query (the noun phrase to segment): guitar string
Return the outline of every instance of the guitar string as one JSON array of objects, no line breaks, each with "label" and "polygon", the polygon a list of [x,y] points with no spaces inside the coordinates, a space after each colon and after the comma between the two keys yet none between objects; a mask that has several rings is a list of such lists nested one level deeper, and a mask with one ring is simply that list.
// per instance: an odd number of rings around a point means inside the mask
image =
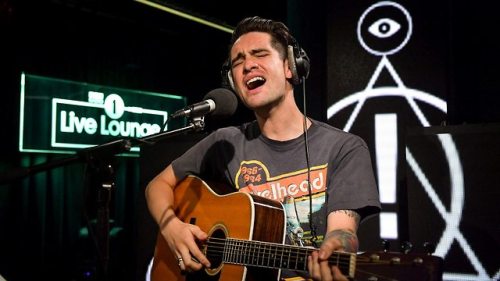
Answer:
[{"label": "guitar string", "polygon": [[[242,247],[249,248],[245,245],[248,245],[254,247],[259,247],[259,251],[260,246],[267,247],[277,247],[274,253],[284,253],[291,254],[302,253],[311,251],[315,251],[318,249],[300,247],[289,245],[285,245],[276,243],[257,241],[241,240],[231,239],[219,238],[211,237],[206,243],[215,246],[221,246],[217,248],[213,247],[210,249],[224,249],[228,245],[233,247],[244,248]],[[338,257],[344,257],[349,260],[355,254],[351,253],[337,252],[341,255],[343,255]],[[365,262],[363,261],[373,262],[373,259],[358,256],[357,259],[358,262]],[[263,252],[267,252],[271,253],[271,250],[267,251],[265,247]],[[242,244],[236,244],[238,243],[244,243]],[[387,263],[391,263],[388,260]]]},{"label": "guitar string", "polygon": [[[362,257],[357,259],[356,265],[363,266],[370,266],[377,267],[390,265],[400,267],[405,266],[414,268],[415,264],[414,262],[396,262],[398,263],[388,260],[374,260],[370,258],[366,257]],[[363,270],[356,267],[356,273],[361,273],[366,274],[371,276],[369,277],[374,277],[378,279],[376,280],[383,281],[385,280],[390,281],[397,281],[400,279],[396,279],[389,276],[385,276],[374,272],[373,271]],[[358,276],[360,275],[355,275]]]},{"label": "guitar string", "polygon": [[[230,263],[243,264],[258,265],[262,265],[268,267],[281,268],[282,263],[278,262],[278,265],[276,265],[276,259],[269,257],[263,257],[260,262],[250,263],[250,259],[246,258],[247,262],[245,262],[245,257],[239,257],[240,259],[238,262],[238,258],[233,256],[233,260],[229,261]],[[387,261],[373,261],[372,259],[364,257],[357,257],[356,265],[375,265],[379,266],[391,264],[393,262]],[[377,280],[382,281],[386,280],[389,281],[397,281],[399,280],[386,276],[369,271],[363,270],[356,268],[356,273],[363,273],[378,278]],[[296,270],[300,270],[307,271],[306,266],[308,265],[304,262],[295,262],[296,266],[294,267],[287,267],[288,269],[292,268]],[[207,257],[221,257],[221,255],[213,255],[214,251],[210,251],[207,253]],[[245,253],[249,253],[246,251],[234,251],[234,248],[233,249],[232,254]],[[346,266],[350,265],[350,262],[346,263],[340,261],[339,266]],[[229,245],[229,247],[237,247],[241,247],[243,245]],[[397,265],[411,265],[411,263],[403,263]],[[223,253],[224,251],[215,252],[216,253]],[[224,247],[219,247],[219,249],[224,249]],[[219,243],[212,243],[210,244],[221,244]],[[265,249],[263,254],[267,254],[266,253]],[[302,265],[302,267],[298,267],[298,265]],[[314,250],[313,248],[308,250]],[[243,261],[240,260],[243,258]],[[290,263],[287,264],[290,265]]]},{"label": "guitar string", "polygon": [[[317,250],[297,247],[287,247],[287,245],[275,244],[269,244],[257,243],[260,241],[240,241],[231,239],[211,238],[211,240],[218,240],[222,242],[215,242],[209,241],[207,242],[213,246],[206,252],[211,256],[216,257],[222,256],[213,254],[221,254],[226,252],[225,249],[230,251],[229,255],[234,259],[245,260],[245,256],[240,256],[243,254],[247,255],[259,256],[262,254],[273,254],[278,257],[262,257],[261,261],[276,264],[276,259],[280,259],[282,264],[283,258],[288,259],[288,263],[295,263],[296,265],[307,263],[304,259],[301,261],[297,259],[304,256],[302,254],[306,254],[310,251]],[[347,253],[339,253],[342,255],[332,255],[328,260],[334,264],[341,266],[349,266],[351,254]],[[273,250],[260,247],[262,245],[274,245],[279,247]],[[249,244],[252,246],[260,246],[258,248],[254,247],[250,249],[244,245],[245,244]],[[257,253],[251,252],[253,250],[257,250]],[[244,244],[236,244],[239,242],[243,242]],[[231,243],[224,243],[228,241]],[[286,248],[290,249],[288,252]],[[286,256],[282,257],[284,253]]]},{"label": "guitar string", "polygon": [[[262,258],[267,260],[278,259],[290,259],[294,261],[296,260],[299,262],[301,257],[304,263],[306,259],[303,255],[298,255],[293,253],[281,251],[272,252],[268,251],[253,253],[247,250],[233,249],[229,252],[224,250],[223,248],[216,249],[212,248],[207,251],[207,253],[212,256],[218,256],[215,254],[221,254],[226,253],[229,255],[237,255],[241,258],[241,255],[250,256],[254,256],[270,255]],[[350,259],[343,257],[339,257],[333,256],[328,259],[336,264],[344,265],[345,264],[350,264]],[[280,255],[282,254],[286,254],[286,256]],[[275,254],[272,257],[271,254]]]},{"label": "guitar string", "polygon": [[[290,245],[286,245],[274,243],[256,241],[238,240],[231,239],[211,238],[208,243],[214,245],[218,245],[224,248],[228,243],[231,246],[241,248],[248,248],[248,246],[262,248],[266,251],[268,250],[266,247],[276,247],[276,250],[273,252],[296,254],[296,253],[314,251],[318,249],[299,247],[295,247]],[[342,253],[343,256],[350,256],[353,254],[347,253]],[[221,242],[213,242],[213,240],[218,240]],[[243,244],[237,244],[241,242]],[[269,249],[269,253],[271,250]]]},{"label": "guitar string", "polygon": [[[276,258],[268,257],[262,257],[258,263],[259,259],[257,259],[257,262],[251,263],[249,258],[244,256],[235,256],[233,255],[231,260],[228,262],[239,264],[260,265],[273,268],[282,268],[282,262],[278,262],[276,266]],[[365,257],[357,257],[356,265],[385,266],[389,264],[394,264],[390,261],[375,261],[372,259]],[[399,281],[396,279],[386,276],[369,271],[363,270],[356,268],[356,273],[363,273],[378,278],[377,280],[382,281],[386,280],[389,281]],[[304,262],[295,261],[295,267],[290,267],[290,261],[286,268],[298,270],[307,271],[306,266],[308,265]],[[241,248],[242,245],[227,245],[229,248],[232,247],[232,253],[237,255],[243,253],[248,254],[248,251],[235,250],[236,246]],[[212,255],[219,253],[224,253],[224,246],[218,248],[223,250],[221,251],[211,251],[207,252],[207,257],[221,257],[221,255]],[[339,262],[337,265],[346,267],[350,265],[350,262]],[[404,262],[396,264],[399,266],[403,265],[412,266],[414,263]],[[293,256],[288,259],[292,260],[291,264],[294,264],[293,259],[296,256]],[[264,248],[263,254],[271,253],[271,251],[267,252]],[[221,244],[219,243],[212,243],[210,244]],[[313,248],[308,250],[314,250]],[[253,255],[250,253],[251,257]]]},{"label": "guitar string", "polygon": [[[400,279],[395,279],[390,277],[368,271],[356,269],[356,273],[362,273],[370,275],[370,277],[374,277],[378,279],[375,280],[382,281],[386,280],[389,281],[397,281]],[[356,276],[358,276],[357,274]]]},{"label": "guitar string", "polygon": [[[230,239],[218,238],[210,238],[207,242],[210,248],[207,251],[207,257],[223,258],[221,254],[229,251],[228,255],[231,263],[268,266],[266,267],[282,268],[283,264],[283,258],[287,259],[286,268],[306,271],[307,262],[303,259],[298,261],[298,258],[309,252],[318,249],[304,248],[266,242]],[[356,256],[356,265],[384,266],[390,264],[394,264],[394,261],[382,260],[373,260],[373,258]],[[328,259],[341,268],[351,266],[350,258],[352,254],[341,252],[342,256],[332,256]],[[362,273],[379,278],[380,281],[398,281],[396,279],[369,271],[356,268],[356,273]],[[406,262],[398,262],[397,265],[401,266],[405,265],[410,266],[414,263]],[[267,246],[278,246],[275,249],[265,248]],[[290,268],[291,263],[296,265]],[[257,256],[257,260],[255,262],[255,256]],[[281,256],[285,253],[285,257]],[[270,254],[275,256],[268,256]]]},{"label": "guitar string", "polygon": [[[266,251],[267,247],[276,247],[276,250],[273,252],[279,253],[294,254],[302,252],[306,252],[318,250],[313,248],[307,248],[280,244],[267,242],[255,241],[241,240],[218,238],[210,238],[208,243],[214,245],[219,245],[223,247],[228,244],[233,247],[244,248],[242,247],[248,248],[248,246],[255,247],[264,248],[264,251]],[[344,257],[349,258],[355,254],[349,253],[342,253],[338,252]],[[212,242],[214,241],[220,241],[218,242]],[[237,244],[241,242],[243,244]]]},{"label": "guitar string", "polygon": [[[296,261],[291,259],[289,263],[284,263],[278,259],[268,258],[264,258],[255,260],[251,260],[248,258],[242,257],[236,258],[234,257],[228,260],[224,259],[223,262],[226,263],[230,263],[254,266],[259,266],[279,268],[294,269],[294,270],[307,271],[307,261]],[[333,263],[333,264],[339,266],[342,272],[346,273],[351,265],[345,262]],[[207,255],[207,258],[214,258],[221,257],[220,255],[212,256],[214,255]]]}]

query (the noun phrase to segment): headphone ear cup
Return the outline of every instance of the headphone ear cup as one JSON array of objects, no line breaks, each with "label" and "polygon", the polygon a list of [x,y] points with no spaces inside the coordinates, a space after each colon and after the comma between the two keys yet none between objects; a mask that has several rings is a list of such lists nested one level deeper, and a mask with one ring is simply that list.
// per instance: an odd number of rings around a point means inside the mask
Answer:
[{"label": "headphone ear cup", "polygon": [[232,76],[232,74],[231,70],[228,70],[227,73],[227,79],[232,90],[235,91],[235,88]]},{"label": "headphone ear cup", "polygon": [[293,46],[289,45],[288,44],[287,54],[289,66],[289,68],[292,74],[292,78],[291,78],[293,86],[294,85],[296,85],[300,84],[301,80],[298,74],[296,62],[294,53],[294,49]]},{"label": "headphone ear cup", "polygon": [[233,82],[231,70],[230,65],[228,61],[225,61],[222,67],[221,74],[222,83],[222,87],[226,88],[230,88],[231,90],[235,91],[234,83]]},{"label": "headphone ear cup", "polygon": [[305,51],[301,48],[296,48],[300,51],[298,51],[298,55],[296,57],[296,62],[297,72],[300,78],[304,79],[308,78],[310,69],[310,60],[308,56]]},{"label": "headphone ear cup", "polygon": [[292,84],[296,85],[300,84],[303,80],[308,77],[310,68],[310,63],[309,58],[304,50],[297,45],[294,46],[290,45],[288,47],[287,53],[290,69],[292,73]]}]

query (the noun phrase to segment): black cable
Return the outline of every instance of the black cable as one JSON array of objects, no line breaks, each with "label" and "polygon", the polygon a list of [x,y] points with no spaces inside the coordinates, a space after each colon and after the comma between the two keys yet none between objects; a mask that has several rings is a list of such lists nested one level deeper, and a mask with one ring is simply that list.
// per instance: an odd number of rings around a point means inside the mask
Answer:
[{"label": "black cable", "polygon": [[311,233],[311,242],[314,247],[318,247],[316,241],[318,240],[316,231],[316,227],[313,222],[312,215],[313,211],[312,204],[312,198],[311,175],[311,169],[309,155],[308,137],[307,128],[307,114],[306,97],[306,93],[305,80],[304,78],[302,83],[303,89],[302,90],[303,98],[303,125],[305,148],[306,159],[307,171],[308,193],[309,199],[309,226]]},{"label": "black cable", "polygon": [[89,205],[88,207],[89,202],[90,186],[94,184],[95,178],[91,178],[88,173],[91,173],[89,166],[90,164],[86,163],[84,166],[84,180],[83,178],[84,186],[83,207],[82,214],[86,224],[88,232],[88,238],[91,240],[94,247],[96,258],[95,256],[95,260],[96,264],[94,264],[96,271],[91,273],[95,275],[94,277],[101,278],[102,280],[106,280],[102,278],[108,278],[105,276],[99,276],[99,272],[104,272],[106,268],[104,254],[101,250],[95,230],[95,225],[92,225],[93,221],[90,217],[88,211]]}]

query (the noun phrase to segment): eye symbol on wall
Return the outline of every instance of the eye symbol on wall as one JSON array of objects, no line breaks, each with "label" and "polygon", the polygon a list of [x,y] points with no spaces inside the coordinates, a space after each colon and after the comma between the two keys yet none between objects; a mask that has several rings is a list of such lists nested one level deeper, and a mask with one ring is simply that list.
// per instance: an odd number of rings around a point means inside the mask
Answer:
[{"label": "eye symbol on wall", "polygon": [[401,27],[401,25],[395,21],[389,18],[383,18],[378,20],[369,26],[368,30],[369,32],[377,37],[382,38],[387,38],[391,36],[397,32]]}]

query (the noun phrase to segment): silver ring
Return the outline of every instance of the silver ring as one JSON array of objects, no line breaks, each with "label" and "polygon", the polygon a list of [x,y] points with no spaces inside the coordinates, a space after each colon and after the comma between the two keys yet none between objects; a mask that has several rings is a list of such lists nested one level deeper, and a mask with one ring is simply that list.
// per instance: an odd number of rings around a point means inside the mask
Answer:
[{"label": "silver ring", "polygon": [[181,262],[183,262],[183,261],[182,257],[180,257],[176,260],[178,260],[178,264],[180,267]]}]

